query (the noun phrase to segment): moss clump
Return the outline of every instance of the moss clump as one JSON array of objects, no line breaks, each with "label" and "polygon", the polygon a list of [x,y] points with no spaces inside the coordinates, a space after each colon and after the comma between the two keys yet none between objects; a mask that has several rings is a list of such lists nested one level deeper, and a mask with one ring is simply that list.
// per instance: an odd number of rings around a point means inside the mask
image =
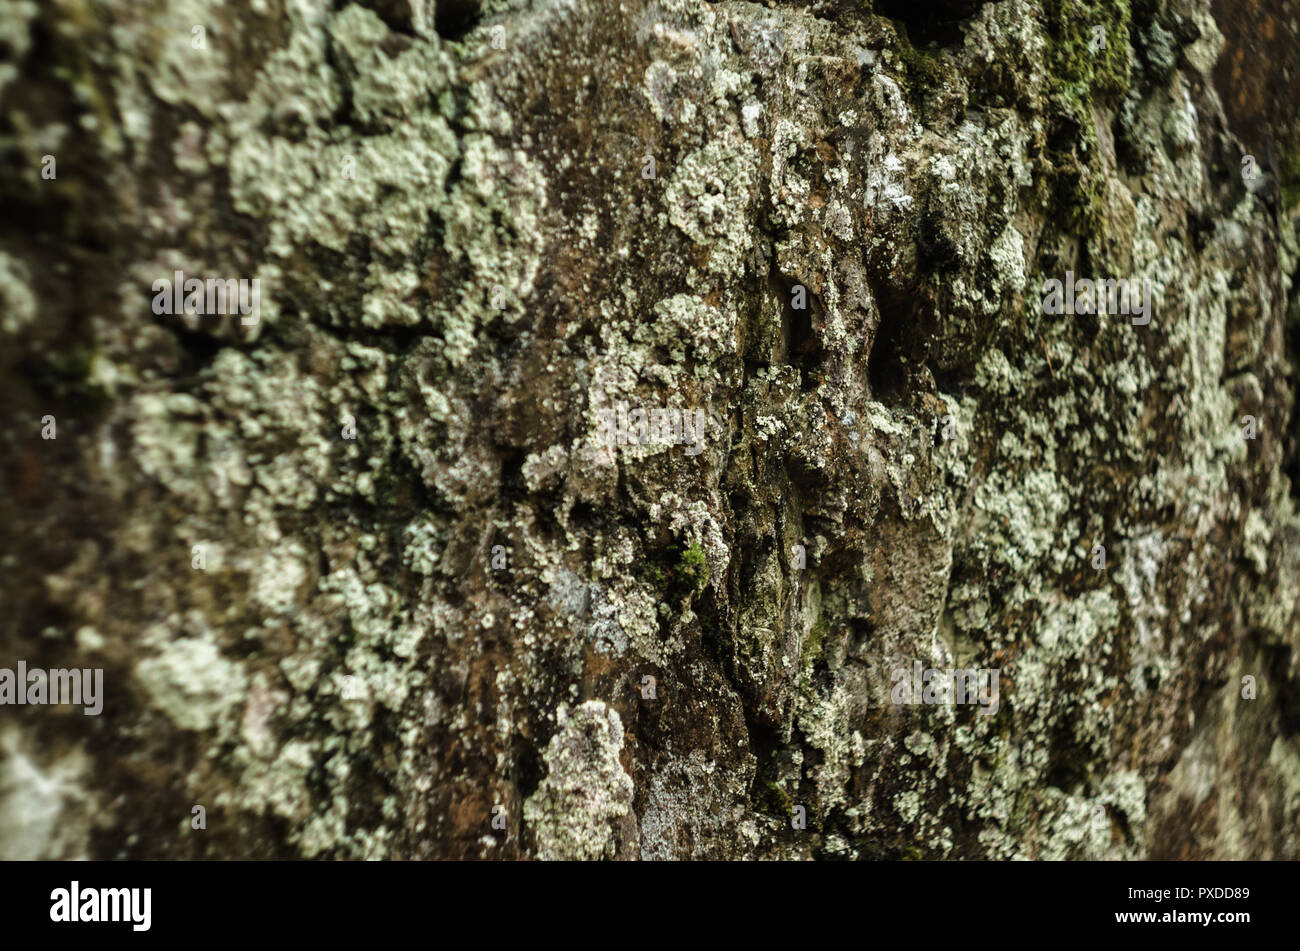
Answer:
[{"label": "moss clump", "polygon": [[693,591],[701,591],[706,585],[709,578],[709,568],[703,551],[699,543],[695,542],[681,553],[678,565],[678,573],[680,578],[691,587]]},{"label": "moss clump", "polygon": [[792,811],[792,802],[788,794],[772,779],[768,777],[759,777],[755,780],[752,796],[752,800],[755,807],[759,812],[775,817],[788,820]]},{"label": "moss clump", "polygon": [[1300,153],[1283,157],[1279,165],[1280,185],[1284,208],[1289,209],[1300,205]]},{"label": "moss clump", "polygon": [[1095,235],[1102,229],[1104,214],[1105,184],[1102,173],[1095,167],[1091,157],[1096,155],[1096,134],[1090,125],[1080,129],[1079,139],[1086,144],[1084,158],[1075,152],[1051,157],[1052,164],[1042,183],[1040,199],[1052,217],[1065,230],[1088,236]]},{"label": "moss clump", "polygon": [[1045,34],[1049,41],[1050,75],[1054,95],[1077,111],[1097,98],[1121,96],[1129,88],[1131,67],[1130,38],[1131,11],[1127,0],[1047,0],[1044,6]]},{"label": "moss clump", "polygon": [[1047,204],[1068,229],[1091,235],[1100,229],[1104,196],[1102,178],[1095,166],[1099,152],[1093,108],[1097,102],[1121,96],[1131,83],[1130,31],[1131,13],[1128,2],[1073,0],[1048,0],[1044,7],[1045,34],[1049,39],[1049,100],[1054,130],[1049,137],[1047,158],[1053,168],[1047,179]]},{"label": "moss clump", "polygon": [[938,57],[919,50],[911,43],[905,29],[899,28],[896,33],[897,38],[898,54],[910,84],[920,93],[942,84],[944,72]]},{"label": "moss clump", "polygon": [[820,660],[824,652],[824,641],[829,627],[827,619],[823,616],[818,618],[809,632],[809,636],[803,647],[801,655],[801,666],[805,671],[809,669]]},{"label": "moss clump", "polygon": [[926,92],[942,85],[944,78],[944,67],[938,56],[927,50],[918,50],[911,41],[905,26],[893,20],[882,18],[881,23],[893,34],[894,40],[892,54],[896,57],[908,84],[916,95],[913,97],[918,104]]},{"label": "moss clump", "polygon": [[663,601],[674,603],[691,598],[703,590],[710,576],[709,568],[702,547],[697,542],[684,549],[677,545],[670,545],[659,551],[657,558],[645,567],[646,578]]},{"label": "moss clump", "polygon": [[58,400],[75,401],[84,412],[93,413],[105,408],[110,401],[109,396],[101,386],[91,378],[96,349],[90,343],[71,343],[58,350],[50,349],[24,361],[20,367],[31,384],[38,392]]}]

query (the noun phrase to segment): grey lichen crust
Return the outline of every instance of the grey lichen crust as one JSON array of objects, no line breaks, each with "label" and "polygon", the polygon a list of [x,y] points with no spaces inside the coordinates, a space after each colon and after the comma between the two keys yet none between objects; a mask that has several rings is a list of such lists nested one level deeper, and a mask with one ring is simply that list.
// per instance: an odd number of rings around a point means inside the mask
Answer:
[{"label": "grey lichen crust", "polygon": [[537,857],[543,860],[596,860],[616,857],[620,820],[629,814],[634,784],[621,765],[619,755],[623,745],[623,727],[618,713],[599,701],[587,701],[570,714],[563,703],[557,712],[557,732],[551,739],[543,757],[548,771],[534,795],[524,803],[524,819],[532,828],[537,841]]},{"label": "grey lichen crust", "polygon": [[[199,3],[195,0],[19,0],[0,8],[0,197],[13,212],[0,227],[1,452],[0,663],[105,668],[105,713],[0,706],[0,857],[619,858],[1300,858],[1300,458],[1293,419],[1300,326],[1300,134],[1243,101],[1233,82],[1270,82],[1300,57],[1251,60],[1242,81],[1231,11],[1205,0],[999,0],[900,23],[864,3],[547,0]],[[1066,273],[1150,281],[1152,321],[1044,315],[1041,287]],[[154,315],[151,285],[175,273],[260,280],[259,319]],[[892,672],[914,664],[1002,670],[999,708],[892,703]],[[704,446],[608,444],[601,421],[629,406],[701,413]],[[1242,178],[1247,153],[1266,174]]]}]

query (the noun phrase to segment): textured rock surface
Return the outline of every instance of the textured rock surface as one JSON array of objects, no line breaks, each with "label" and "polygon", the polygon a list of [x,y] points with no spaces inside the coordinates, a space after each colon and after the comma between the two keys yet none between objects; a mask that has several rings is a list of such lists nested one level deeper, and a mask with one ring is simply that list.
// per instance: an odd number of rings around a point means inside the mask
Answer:
[{"label": "textured rock surface", "polygon": [[[105,710],[0,706],[0,857],[1300,858],[1300,459],[1295,423],[1300,135],[1287,93],[1300,87],[1297,3],[1132,0],[778,4],[569,0],[248,0],[10,0],[0,8],[0,412],[0,666],[103,667]],[[1152,281],[1151,320],[1043,315],[1042,282],[1065,273]],[[968,706],[891,704],[892,670],[915,663],[1001,669],[998,712]],[[260,318],[154,315],[152,284],[173,275],[260,280]],[[605,444],[601,413],[621,406],[701,410],[703,447]]]}]

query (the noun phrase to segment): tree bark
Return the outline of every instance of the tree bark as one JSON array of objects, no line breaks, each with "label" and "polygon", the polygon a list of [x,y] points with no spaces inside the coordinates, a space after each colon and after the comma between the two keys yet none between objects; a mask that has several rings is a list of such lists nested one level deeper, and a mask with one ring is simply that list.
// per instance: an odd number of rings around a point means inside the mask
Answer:
[{"label": "tree bark", "polygon": [[[1293,105],[1300,59],[1295,0],[1009,0],[937,3],[536,0],[248,0],[9,0],[0,11],[0,413],[5,421],[0,470],[0,667],[103,669],[103,713],[72,705],[0,705],[0,858],[1300,858],[1300,515],[1296,514],[1300,126]],[[1133,291],[1091,315],[1081,280]],[[936,689],[953,669],[978,672],[965,693]]]}]

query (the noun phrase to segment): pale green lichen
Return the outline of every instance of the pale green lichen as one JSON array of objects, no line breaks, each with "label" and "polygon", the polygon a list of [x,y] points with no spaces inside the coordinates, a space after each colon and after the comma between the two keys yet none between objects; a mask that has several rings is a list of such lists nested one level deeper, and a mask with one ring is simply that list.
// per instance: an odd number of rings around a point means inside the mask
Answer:
[{"label": "pale green lichen", "polygon": [[663,198],[669,220],[694,242],[709,249],[708,268],[720,276],[731,276],[740,272],[743,258],[754,241],[749,212],[756,186],[758,157],[754,148],[747,143],[716,139],[686,157],[675,169],[664,190]]},{"label": "pale green lichen", "polygon": [[0,332],[7,334],[16,334],[28,328],[37,317],[37,302],[30,285],[30,275],[25,265],[18,259],[0,251]]},{"label": "pale green lichen", "polygon": [[246,674],[239,665],[224,658],[216,644],[209,639],[183,638],[165,644],[157,656],[139,662],[135,668],[135,678],[152,703],[183,729],[200,731],[214,728],[232,708],[242,702],[247,680]]}]

